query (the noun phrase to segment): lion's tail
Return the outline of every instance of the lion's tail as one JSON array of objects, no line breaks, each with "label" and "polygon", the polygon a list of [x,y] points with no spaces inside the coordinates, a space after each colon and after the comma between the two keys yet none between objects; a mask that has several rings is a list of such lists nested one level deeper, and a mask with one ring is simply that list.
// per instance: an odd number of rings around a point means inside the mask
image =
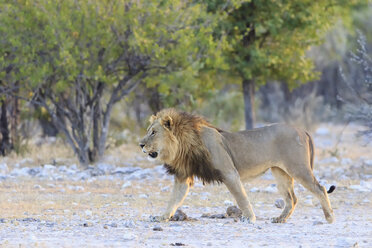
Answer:
[{"label": "lion's tail", "polygon": [[[314,147],[313,140],[312,138],[308,132],[305,132],[309,139],[309,143],[310,157],[310,164],[312,171],[314,167]],[[336,186],[332,185],[327,192],[329,194],[333,192],[336,188]]]},{"label": "lion's tail", "polygon": [[310,157],[310,164],[312,171],[314,167],[313,162],[314,164],[314,147],[313,140],[309,133],[307,132],[305,132],[309,139],[309,143]]},{"label": "lion's tail", "polygon": [[333,192],[336,188],[337,187],[333,185],[331,186],[330,186],[329,190],[326,192],[329,194]]}]

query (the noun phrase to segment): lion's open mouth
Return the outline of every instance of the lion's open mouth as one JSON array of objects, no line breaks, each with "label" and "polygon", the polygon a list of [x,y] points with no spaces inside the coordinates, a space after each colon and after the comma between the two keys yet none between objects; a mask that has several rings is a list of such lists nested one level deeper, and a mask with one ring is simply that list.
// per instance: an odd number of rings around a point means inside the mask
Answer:
[{"label": "lion's open mouth", "polygon": [[151,158],[156,158],[158,155],[158,153],[156,152],[150,152],[149,155]]}]

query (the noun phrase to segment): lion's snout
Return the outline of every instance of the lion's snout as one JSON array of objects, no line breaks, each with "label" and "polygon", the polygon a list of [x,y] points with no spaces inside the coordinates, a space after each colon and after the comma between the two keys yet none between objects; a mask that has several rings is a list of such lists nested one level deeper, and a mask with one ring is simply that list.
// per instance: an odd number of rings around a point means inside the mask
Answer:
[{"label": "lion's snout", "polygon": [[155,158],[159,155],[158,154],[157,152],[150,152],[149,155],[150,157]]}]

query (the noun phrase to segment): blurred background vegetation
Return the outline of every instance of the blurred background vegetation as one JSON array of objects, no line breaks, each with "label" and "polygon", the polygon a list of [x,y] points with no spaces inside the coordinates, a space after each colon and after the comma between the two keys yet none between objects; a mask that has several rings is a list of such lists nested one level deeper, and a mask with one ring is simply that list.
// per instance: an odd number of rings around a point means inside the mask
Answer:
[{"label": "blurred background vegetation", "polygon": [[57,138],[71,148],[83,166],[100,160],[108,148],[128,142],[136,142],[143,133],[149,116],[166,107],[172,107],[204,115],[208,120],[221,128],[234,131],[251,128],[270,122],[286,122],[312,130],[318,122],[346,122],[356,120],[368,127],[362,135],[372,135],[372,66],[370,53],[372,46],[372,4],[367,0],[345,0],[323,1],[301,0],[286,1],[252,0],[209,1],[153,0],[32,0],[2,0],[0,5],[0,151],[2,155],[25,152],[30,142],[36,143]]}]

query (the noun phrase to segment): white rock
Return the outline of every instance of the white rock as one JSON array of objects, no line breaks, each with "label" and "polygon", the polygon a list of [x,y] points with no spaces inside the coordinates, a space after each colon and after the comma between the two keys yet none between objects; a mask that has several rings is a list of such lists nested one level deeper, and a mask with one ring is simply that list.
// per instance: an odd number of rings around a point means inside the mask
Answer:
[{"label": "white rock", "polygon": [[275,206],[280,209],[283,209],[285,205],[284,200],[282,199],[277,199],[275,202]]},{"label": "white rock", "polygon": [[137,171],[142,170],[140,167],[119,167],[115,168],[115,169],[111,171],[111,174],[131,174]]},{"label": "white rock", "polygon": [[341,165],[348,165],[352,164],[352,160],[349,158],[342,158],[341,161]]},{"label": "white rock", "polygon": [[23,164],[27,163],[31,164],[34,163],[34,160],[30,158],[25,158],[23,159],[18,163],[22,165]]},{"label": "white rock", "polygon": [[167,192],[171,189],[170,188],[169,186],[166,186],[161,188],[161,192]]},{"label": "white rock", "polygon": [[372,190],[364,186],[360,185],[350,185],[349,188],[355,190],[359,191],[360,192],[369,192]]},{"label": "white rock", "polygon": [[224,202],[225,207],[226,206],[233,206],[234,204],[232,201],[226,200]]},{"label": "white rock", "polygon": [[75,186],[73,189],[73,190],[78,191],[84,191],[84,187],[82,186]]},{"label": "white rock", "polygon": [[250,189],[250,192],[254,192],[253,193],[261,191],[260,190],[258,188],[254,187]]},{"label": "white rock", "polygon": [[43,187],[39,185],[34,185],[33,188],[36,189],[43,189]]},{"label": "white rock", "polygon": [[129,181],[125,182],[121,187],[121,189],[125,189],[132,186],[132,183]]},{"label": "white rock", "polygon": [[137,236],[131,233],[124,233],[121,237],[122,239],[127,240],[133,240],[137,238]]},{"label": "white rock", "polygon": [[11,172],[10,174],[13,176],[28,176],[29,167],[28,169],[28,167],[24,167],[22,168],[14,168]]},{"label": "white rock", "polygon": [[58,166],[58,171],[61,172],[66,172],[68,170],[67,166],[63,165],[62,166]]},{"label": "white rock", "polygon": [[310,199],[306,199],[304,202],[305,205],[312,206],[313,204],[311,197]]},{"label": "white rock", "polygon": [[324,127],[320,127],[316,130],[315,134],[318,135],[322,136],[329,135],[330,133],[329,129]]},{"label": "white rock", "polygon": [[0,166],[0,173],[3,174],[7,174],[9,171],[9,169],[6,163],[1,163]]},{"label": "white rock", "polygon": [[92,216],[92,211],[88,210],[86,210],[85,213],[85,215],[90,216]]},{"label": "white rock", "polygon": [[124,223],[124,227],[128,228],[132,228],[135,227],[135,224],[133,220],[126,220]]},{"label": "white rock", "polygon": [[326,139],[318,137],[316,137],[315,136],[314,141],[316,147],[325,149],[327,148],[331,148],[333,147],[333,143],[331,139],[328,138]]},{"label": "white rock", "polygon": [[138,170],[134,172],[126,178],[129,180],[138,180],[145,179],[153,175],[153,170],[149,168],[145,169]]},{"label": "white rock", "polygon": [[274,178],[271,172],[271,170],[268,170],[262,177],[262,179],[269,180],[273,180]]},{"label": "white rock", "polygon": [[263,192],[272,193],[276,193],[277,191],[277,187],[275,185],[271,185],[263,189]]},{"label": "white rock", "polygon": [[69,168],[71,170],[77,171],[78,169],[77,165],[76,164],[72,164]]},{"label": "white rock", "polygon": [[137,197],[144,199],[147,199],[149,196],[146,194],[141,194]]},{"label": "white rock", "polygon": [[372,166],[372,159],[367,159],[369,160],[364,160],[363,163],[368,166]]},{"label": "white rock", "polygon": [[339,163],[339,159],[335,157],[331,156],[333,157],[328,157],[323,159],[318,162],[320,164],[334,164]]},{"label": "white rock", "polygon": [[202,183],[201,182],[197,182],[194,184],[194,188],[203,188],[204,187]]},{"label": "white rock", "polygon": [[48,164],[46,164],[42,167],[46,170],[55,170],[56,168],[56,166]]},{"label": "white rock", "polygon": [[114,166],[110,164],[102,163],[100,163],[95,166],[100,170],[102,170],[105,174],[106,172],[106,174],[111,172],[114,168]]},{"label": "white rock", "polygon": [[368,189],[372,190],[372,182],[370,181],[360,181],[360,185]]}]

